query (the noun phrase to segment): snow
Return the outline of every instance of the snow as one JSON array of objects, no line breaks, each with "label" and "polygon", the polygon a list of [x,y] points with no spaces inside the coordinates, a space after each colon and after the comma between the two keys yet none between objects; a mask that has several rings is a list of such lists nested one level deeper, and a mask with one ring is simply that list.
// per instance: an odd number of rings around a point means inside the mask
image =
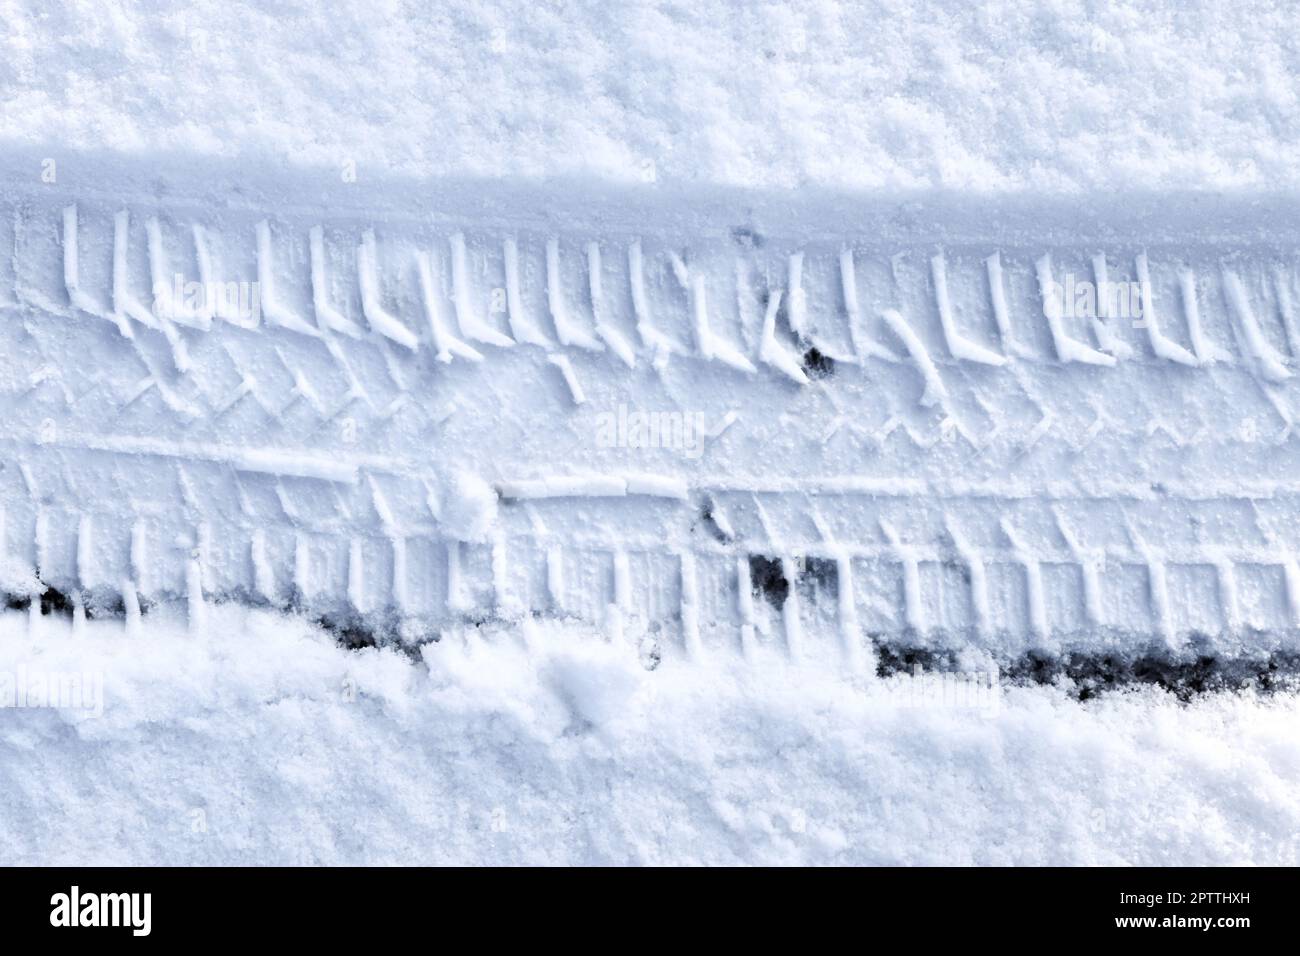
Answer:
[{"label": "snow", "polygon": [[[0,613],[0,840],[11,864],[465,863],[1296,864],[1300,855],[1300,697],[1245,689],[1179,700],[1155,688],[1116,691],[1080,704],[1064,687],[1005,687],[934,677],[852,678],[832,661],[666,655],[653,671],[642,649],[559,623],[467,629],[409,655],[394,649],[347,649],[302,618],[212,605],[198,634],[158,608],[133,635],[119,621],[91,622],[77,635],[59,618]],[[328,204],[353,177],[397,208],[414,180],[465,214],[508,205],[543,179],[598,221],[619,191],[635,183],[633,218],[667,196],[730,207],[741,190],[761,190],[769,213],[815,198],[819,210],[904,232],[938,209],[985,228],[984,202],[1039,224],[1051,197],[1070,196],[1052,228],[1124,231],[1121,212],[1196,208],[1242,210],[1246,227],[1289,220],[1279,206],[1253,208],[1251,196],[1295,193],[1300,181],[1294,14],[1285,3],[1178,2],[922,4],[900,0],[743,5],[726,2],[450,2],[416,12],[394,0],[355,6],[201,1],[160,14],[133,3],[0,1],[0,138],[9,165],[51,154],[87,181],[109,172],[71,159],[107,152],[167,183],[205,179],[211,167],[261,201],[271,194]],[[435,491],[444,527],[465,541],[489,541],[498,521],[496,494],[478,473],[461,472]],[[0,590],[13,596],[40,592],[29,568],[0,553]],[[78,698],[45,707],[48,690],[74,675]],[[522,441],[564,463],[552,433],[527,434]],[[435,189],[441,183],[487,182],[482,193]],[[326,477],[347,463],[301,458]],[[902,210],[901,191],[925,201]]]},{"label": "snow", "polygon": [[887,190],[909,188],[1096,190],[1120,188],[1294,188],[1300,180],[1300,120],[1292,78],[1300,68],[1288,3],[1051,0],[1043,3],[918,4],[900,0],[749,5],[720,0],[681,2],[450,2],[419,9],[391,0],[345,9],[306,3],[199,2],[160,14],[131,2],[0,3],[0,87],[6,92],[0,139],[153,153],[163,150],[355,170],[359,181],[376,172],[540,177],[586,174],[606,179]]},{"label": "snow", "polygon": [[479,476],[464,472],[456,472],[451,478],[440,502],[439,518],[452,536],[465,541],[486,541],[497,517],[498,499],[496,492]]},{"label": "snow", "polygon": [[0,838],[12,863],[455,863],[1296,864],[1300,829],[1300,700],[1245,692],[1202,697],[1185,706],[1158,689],[1117,694],[1081,705],[1053,687],[981,689],[907,677],[858,684],[819,664],[666,661],[648,672],[633,648],[562,626],[447,638],[415,661],[393,650],[344,650],[302,621],[214,606],[207,635],[194,638],[160,623],[125,641],[116,622],[90,623],[80,638],[51,617],[41,638],[29,638],[22,617],[7,615],[0,631],[0,675],[99,674],[103,682],[103,716],[88,708],[10,710],[0,722]]}]

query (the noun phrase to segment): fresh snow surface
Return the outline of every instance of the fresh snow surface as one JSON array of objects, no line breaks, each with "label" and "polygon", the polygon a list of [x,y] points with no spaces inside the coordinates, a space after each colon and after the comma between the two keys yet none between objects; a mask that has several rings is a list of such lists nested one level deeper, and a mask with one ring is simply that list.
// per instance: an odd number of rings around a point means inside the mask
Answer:
[{"label": "fresh snow surface", "polygon": [[746,186],[1091,190],[1146,188],[1294,187],[1300,183],[1300,121],[1294,77],[1300,70],[1290,3],[1172,2],[917,3],[910,0],[742,4],[719,0],[612,3],[596,0],[412,4],[389,0],[360,4],[202,2],[171,8],[94,0],[55,3],[3,0],[0,42],[0,135],[4,140],[103,147],[142,154],[177,151],[334,168],[353,160],[361,176],[380,170],[429,175],[541,176],[591,174],[605,179],[695,181]]},{"label": "fresh snow surface", "polygon": [[84,864],[445,863],[1295,864],[1300,857],[1300,703],[1293,697],[1218,693],[1184,706],[1160,690],[1122,693],[1080,705],[1053,688],[985,690],[908,677],[856,685],[817,663],[671,662],[649,672],[633,650],[592,634],[555,626],[529,634],[449,636],[414,661],[392,650],[346,651],[302,621],[212,607],[209,632],[198,638],[160,624],[125,642],[117,626],[89,624],[82,638],[48,617],[44,636],[32,640],[21,617],[7,616],[0,632],[0,675],[28,686],[77,672],[102,681],[102,717],[91,689],[82,709],[9,711],[0,724],[0,839],[10,863]]}]

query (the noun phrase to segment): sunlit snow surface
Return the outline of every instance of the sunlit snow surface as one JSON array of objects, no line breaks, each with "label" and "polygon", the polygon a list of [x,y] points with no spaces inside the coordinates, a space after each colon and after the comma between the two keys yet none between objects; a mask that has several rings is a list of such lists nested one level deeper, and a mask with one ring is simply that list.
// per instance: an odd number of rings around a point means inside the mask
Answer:
[{"label": "sunlit snow surface", "polygon": [[1172,188],[1295,187],[1300,181],[1300,121],[1293,78],[1300,68],[1291,4],[1142,0],[1104,4],[1085,2],[916,3],[909,0],[748,4],[721,0],[609,3],[604,0],[414,4],[384,0],[357,6],[202,1],[161,12],[133,2],[6,0],[0,37],[1,137],[149,153],[170,150],[330,167],[354,160],[360,172],[518,176],[589,175],[631,181],[693,181],[737,186],[1093,190]]},{"label": "sunlit snow surface", "polygon": [[45,617],[46,635],[32,640],[24,615],[6,615],[0,637],[0,680],[53,681],[77,673],[103,686],[59,711],[31,706],[0,713],[0,837],[11,863],[562,863],[1295,864],[1300,830],[1300,704],[1292,695],[1208,694],[1185,706],[1160,690],[1120,693],[1081,705],[1054,688],[1007,689],[910,677],[856,684],[813,662],[797,667],[781,661],[666,662],[648,671],[633,647],[612,645],[599,635],[553,626],[529,633],[449,636],[415,660],[392,650],[347,651],[301,621],[214,607],[207,635],[160,623],[127,641],[118,622],[90,626],[76,639],[65,622]]}]

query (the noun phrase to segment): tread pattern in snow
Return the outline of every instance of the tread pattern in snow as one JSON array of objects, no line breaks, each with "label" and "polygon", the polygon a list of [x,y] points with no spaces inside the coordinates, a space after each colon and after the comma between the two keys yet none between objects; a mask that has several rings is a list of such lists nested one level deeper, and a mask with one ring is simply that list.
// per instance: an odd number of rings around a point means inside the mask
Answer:
[{"label": "tread pattern in snow", "polygon": [[[5,401],[0,488],[6,561],[91,609],[230,598],[300,605],[320,615],[413,622],[428,632],[454,621],[538,613],[572,616],[699,653],[722,645],[800,653],[805,642],[837,634],[852,661],[871,638],[1019,653],[1080,647],[1240,656],[1293,647],[1300,621],[1292,367],[1299,350],[1294,260],[1278,245],[1165,241],[1103,249],[1015,242],[895,247],[855,234],[793,240],[715,229],[684,236],[492,224],[479,229],[219,207],[76,200],[15,202],[4,219],[12,254],[0,268]],[[1050,303],[1046,288],[1132,287],[1141,316],[1077,316]],[[478,475],[500,496],[490,528],[465,528],[455,476]]]}]

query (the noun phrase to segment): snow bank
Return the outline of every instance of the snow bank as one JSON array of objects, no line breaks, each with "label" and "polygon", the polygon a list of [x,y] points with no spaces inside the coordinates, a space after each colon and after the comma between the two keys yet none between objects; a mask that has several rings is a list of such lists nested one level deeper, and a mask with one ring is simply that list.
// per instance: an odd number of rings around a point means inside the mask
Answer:
[{"label": "snow bank", "polygon": [[610,3],[599,0],[485,3],[467,0],[414,7],[392,0],[350,7],[203,0],[162,13],[134,2],[5,0],[0,3],[0,87],[5,93],[0,139],[141,152],[168,150],[354,169],[359,180],[377,172],[539,177],[588,173],[621,180],[684,180],[745,186],[1093,190],[1121,188],[1294,188],[1300,181],[1300,119],[1292,77],[1300,70],[1292,10],[1287,3],[1179,2],[916,3],[909,0],[748,5],[724,0]]},{"label": "snow bank", "polygon": [[[118,622],[91,623],[79,638],[52,617],[41,620],[47,632],[33,639],[21,614],[0,619],[0,693],[26,686],[29,706],[0,712],[0,839],[12,863],[825,863],[1142,864],[1297,863],[1300,826],[1300,703],[1294,696],[1208,695],[1186,707],[1154,689],[1078,704],[1053,688],[995,690],[906,678],[855,684],[828,670],[775,661],[746,665],[732,658],[690,667],[667,658],[655,671],[644,670],[635,652],[576,630],[529,628],[526,639],[475,633],[428,646],[419,662],[391,650],[344,651],[303,621],[218,607],[199,638],[160,624],[127,641]],[[31,688],[73,673],[102,681],[102,716],[90,700],[64,700],[65,709],[42,708]]]}]

